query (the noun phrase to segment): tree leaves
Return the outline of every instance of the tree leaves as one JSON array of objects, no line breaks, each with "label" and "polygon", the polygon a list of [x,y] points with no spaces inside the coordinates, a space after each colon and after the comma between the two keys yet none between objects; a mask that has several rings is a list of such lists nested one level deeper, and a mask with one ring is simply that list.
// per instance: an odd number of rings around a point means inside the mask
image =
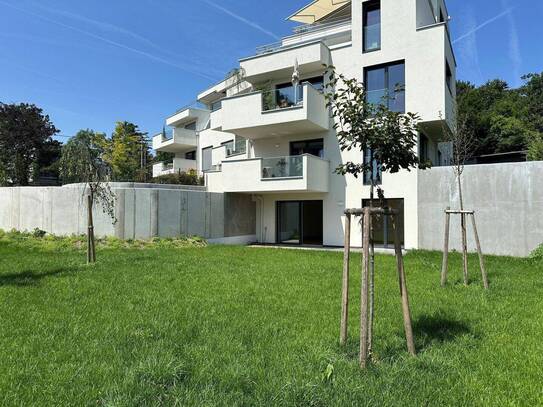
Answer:
[{"label": "tree leaves", "polygon": [[[378,161],[383,171],[394,173],[404,169],[409,170],[416,167],[423,169],[428,167],[429,163],[421,163],[416,153],[417,145],[419,116],[414,113],[400,113],[390,111],[384,103],[378,104],[369,103],[364,85],[355,79],[347,78],[342,74],[336,72],[335,68],[331,66],[327,70],[328,82],[325,94],[327,105],[331,110],[339,144],[341,151],[350,151],[354,149],[361,152],[361,161],[364,151],[372,150],[374,159]],[[342,175],[351,174],[356,177],[367,173],[371,174],[373,163],[349,162],[339,165],[335,172]]]}]

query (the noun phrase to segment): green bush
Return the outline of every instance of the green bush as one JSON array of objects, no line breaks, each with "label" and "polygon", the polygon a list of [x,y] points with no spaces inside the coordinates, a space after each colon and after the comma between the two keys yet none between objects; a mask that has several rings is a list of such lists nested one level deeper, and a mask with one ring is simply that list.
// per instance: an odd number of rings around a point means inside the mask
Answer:
[{"label": "green bush", "polygon": [[187,172],[178,171],[177,173],[165,175],[153,178],[152,182],[156,184],[168,184],[179,185],[200,186],[204,186],[204,178],[198,176],[196,170],[190,170]]},{"label": "green bush", "polygon": [[543,244],[540,245],[540,246],[533,251],[532,252],[530,255],[531,258],[538,259],[543,259]]}]

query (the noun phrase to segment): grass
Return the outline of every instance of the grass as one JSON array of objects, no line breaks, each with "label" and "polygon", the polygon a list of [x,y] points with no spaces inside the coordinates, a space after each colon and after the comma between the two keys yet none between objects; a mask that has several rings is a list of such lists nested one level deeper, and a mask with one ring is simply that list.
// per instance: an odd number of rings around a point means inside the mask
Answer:
[{"label": "grass", "polygon": [[197,405],[252,406],[287,405],[314,406],[425,405],[543,405],[543,260],[487,257],[491,291],[483,292],[477,272],[477,257],[470,258],[473,282],[467,289],[461,284],[460,257],[452,254],[450,284],[446,289],[439,288],[440,253],[414,252],[405,257],[418,357],[410,359],[405,349],[394,259],[386,256],[377,257],[375,349],[375,362],[366,372],[357,368],[357,330],[359,291],[359,255],[352,256],[350,339],[345,349],[338,346],[342,253],[208,246],[190,241],[183,244],[100,245],[96,266],[86,266],[84,253],[78,245],[3,235],[0,244],[0,406],[89,405],[120,406]]}]

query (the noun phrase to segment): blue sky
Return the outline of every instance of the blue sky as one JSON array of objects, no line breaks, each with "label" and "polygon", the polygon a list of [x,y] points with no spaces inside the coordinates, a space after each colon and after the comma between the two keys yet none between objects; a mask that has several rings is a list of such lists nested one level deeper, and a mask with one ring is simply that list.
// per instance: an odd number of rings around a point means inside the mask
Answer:
[{"label": "blue sky", "polygon": [[[283,19],[306,4],[309,0],[115,0],[40,0],[0,0],[0,102],[33,102],[45,110],[65,136],[72,136],[79,128],[90,128],[110,134],[116,121],[127,120],[137,124],[151,135],[160,130],[166,116],[194,99],[196,94],[224,77],[225,73],[237,65],[237,59],[252,54],[256,46],[273,42],[290,32],[293,24]],[[448,7],[452,17],[451,30],[458,62],[458,77],[479,84],[496,77],[506,79],[513,87],[521,84],[520,76],[526,73],[543,71],[543,0],[448,0]]]}]

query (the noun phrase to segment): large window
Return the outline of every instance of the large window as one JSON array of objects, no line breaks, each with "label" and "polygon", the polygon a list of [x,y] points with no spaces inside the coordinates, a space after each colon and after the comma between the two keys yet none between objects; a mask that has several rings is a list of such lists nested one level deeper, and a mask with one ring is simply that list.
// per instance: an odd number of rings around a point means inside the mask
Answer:
[{"label": "large window", "polygon": [[[394,246],[394,234],[392,218],[388,216],[381,215],[373,217],[373,221],[372,221],[374,232],[374,243],[377,245],[384,246],[385,248]],[[389,208],[400,211],[396,222],[396,226],[399,232],[401,245],[404,246],[404,199],[387,199],[386,203]],[[363,207],[367,207],[371,204],[369,199],[367,200],[363,200]],[[381,203],[377,200],[373,200],[373,207],[380,207]]]},{"label": "large window", "polygon": [[290,144],[290,156],[297,156],[305,154],[310,154],[322,158],[324,157],[324,146],[323,139],[317,139],[313,140],[307,140],[292,142]]},{"label": "large window", "polygon": [[[382,182],[382,170],[380,164],[375,158],[373,161],[373,181],[374,185],[380,185]],[[371,185],[371,178],[372,174],[369,172],[365,172],[363,176],[363,181],[364,185]],[[364,163],[369,164],[371,160],[371,150],[367,149],[364,155]]]},{"label": "large window", "polygon": [[366,52],[378,50],[381,48],[381,16],[380,1],[369,1],[364,3],[363,8],[363,51]]},{"label": "large window", "polygon": [[323,245],[323,201],[284,201],[282,202],[277,202],[276,213],[277,219],[277,231],[276,242],[281,244],[302,245]]},{"label": "large window", "polygon": [[367,93],[368,102],[375,104],[385,104],[390,111],[403,113],[405,110],[405,66],[404,61],[375,67],[366,68],[365,73],[365,86]]},{"label": "large window", "polygon": [[195,120],[194,122],[192,122],[184,126],[185,129],[190,130],[194,130],[195,132],[197,123]]},{"label": "large window", "polygon": [[213,147],[211,146],[206,148],[202,149],[202,171],[206,171],[211,169],[212,167],[212,153]]}]

